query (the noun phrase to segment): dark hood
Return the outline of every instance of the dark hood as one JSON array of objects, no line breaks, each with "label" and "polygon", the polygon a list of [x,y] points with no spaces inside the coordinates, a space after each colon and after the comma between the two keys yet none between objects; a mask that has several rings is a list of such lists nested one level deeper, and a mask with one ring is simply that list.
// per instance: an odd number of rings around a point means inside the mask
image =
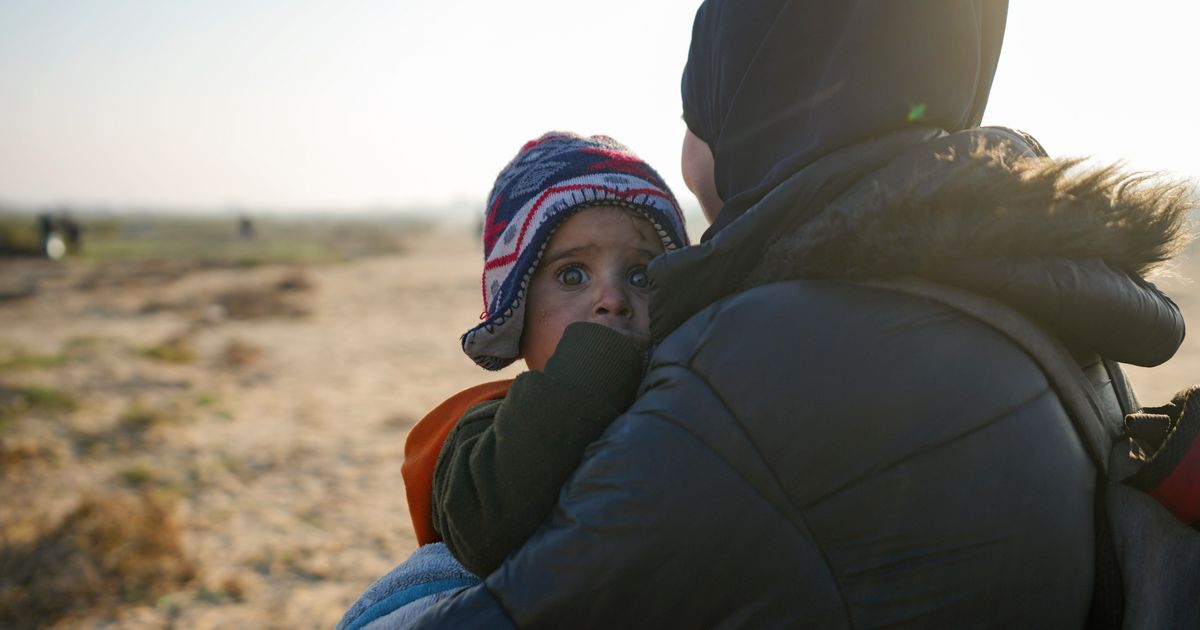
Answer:
[{"label": "dark hood", "polygon": [[682,86],[684,115],[690,129],[709,144],[714,153],[717,188],[726,204],[705,239],[719,231],[786,178],[834,151],[862,141],[916,129],[955,131],[979,125],[1000,53],[1008,0],[824,0],[708,0],[698,10]]},{"label": "dark hood", "polygon": [[[1065,339],[1120,362],[1152,366],[1169,359],[1183,340],[1184,322],[1175,304],[1142,278],[1179,249],[1185,218],[1194,202],[1186,186],[1155,181],[1112,168],[1086,167],[1077,160],[1050,160],[1029,137],[1005,129],[985,128],[950,134],[908,149],[825,201],[806,174],[843,154],[860,164],[872,145],[843,150],[781,183],[741,218],[707,242],[655,260],[650,271],[658,290],[651,300],[652,330],[659,338],[696,310],[733,292],[776,281],[813,278],[859,280],[916,275],[998,298],[1052,328]],[[804,221],[793,221],[796,206],[810,207],[817,203],[820,209]]]}]

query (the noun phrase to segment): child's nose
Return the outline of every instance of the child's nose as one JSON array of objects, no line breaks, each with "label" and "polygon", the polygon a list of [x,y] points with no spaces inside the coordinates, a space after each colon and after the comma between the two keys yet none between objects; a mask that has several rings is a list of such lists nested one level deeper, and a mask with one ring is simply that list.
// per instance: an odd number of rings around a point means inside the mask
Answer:
[{"label": "child's nose", "polygon": [[628,295],[618,283],[605,282],[598,287],[599,293],[593,307],[593,313],[598,316],[609,316],[628,317],[632,315],[632,306]]}]

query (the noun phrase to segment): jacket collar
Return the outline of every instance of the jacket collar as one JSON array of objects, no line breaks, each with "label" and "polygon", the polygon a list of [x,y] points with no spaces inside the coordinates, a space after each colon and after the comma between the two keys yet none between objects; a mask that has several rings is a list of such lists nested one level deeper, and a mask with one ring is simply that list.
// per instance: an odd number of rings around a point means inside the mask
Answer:
[{"label": "jacket collar", "polygon": [[1175,304],[1141,277],[1176,251],[1182,240],[1182,224],[1191,200],[1181,187],[1157,184],[1107,168],[1081,168],[1079,161],[1040,159],[1041,148],[1027,136],[1006,129],[986,128],[949,134],[914,144],[913,137],[878,140],[835,152],[792,177],[706,243],[664,257],[650,266],[656,289],[651,302],[651,332],[659,340],[699,309],[735,292],[766,283],[803,278],[867,279],[914,275],[991,295],[1043,322],[1062,335],[1115,360],[1148,366],[1169,359],[1183,339],[1184,323]]}]

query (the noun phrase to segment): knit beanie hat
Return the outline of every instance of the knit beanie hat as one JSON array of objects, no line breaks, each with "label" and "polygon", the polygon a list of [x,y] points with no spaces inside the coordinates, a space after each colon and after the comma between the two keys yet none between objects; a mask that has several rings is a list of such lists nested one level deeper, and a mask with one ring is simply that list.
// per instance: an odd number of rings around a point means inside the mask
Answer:
[{"label": "knit beanie hat", "polygon": [[485,310],[480,324],[467,331],[461,338],[463,351],[482,367],[497,371],[519,358],[527,287],[554,230],[577,211],[596,206],[618,206],[637,212],[654,226],[667,252],[688,244],[683,217],[675,197],[656,171],[621,144],[605,136],[583,137],[569,132],[551,132],[525,144],[509,164],[499,174],[488,199],[483,234],[484,258],[482,289]]}]

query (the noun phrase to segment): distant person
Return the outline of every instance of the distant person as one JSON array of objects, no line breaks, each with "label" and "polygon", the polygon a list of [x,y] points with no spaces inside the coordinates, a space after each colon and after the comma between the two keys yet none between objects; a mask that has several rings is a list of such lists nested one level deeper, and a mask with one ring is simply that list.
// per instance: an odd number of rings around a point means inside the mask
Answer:
[{"label": "distant person", "polygon": [[[375,584],[345,616],[338,628],[357,628],[374,618],[388,618],[377,627],[396,628],[436,601],[492,572],[509,554],[519,548],[554,509],[561,487],[582,459],[584,449],[632,402],[643,374],[649,338],[647,266],[654,257],[687,244],[683,218],[675,198],[657,172],[611,138],[552,132],[526,144],[500,173],[488,201],[484,230],[484,320],[461,337],[463,350],[482,367],[495,371],[523,358],[529,370],[514,379],[485,383],[456,394],[424,417],[409,433],[403,472],[410,511],[420,547],[412,558]],[[402,592],[427,598],[415,603]],[[441,584],[430,594],[428,584]]]},{"label": "distant person", "polygon": [[1181,188],[1048,156],[1032,137],[1008,129],[979,127],[1001,50],[1007,7],[1005,0],[705,0],[697,12],[683,82],[684,178],[714,221],[701,243],[651,262],[650,331],[657,344],[636,401],[591,444],[547,521],[482,582],[427,611],[418,628],[1081,628],[1090,616],[1097,562],[1096,484],[1103,461],[1086,449],[1060,396],[1036,362],[1005,334],[957,309],[896,287],[946,285],[998,301],[1040,323],[1078,355],[1102,405],[1119,406],[1118,377],[1098,357],[1149,367],[1168,360],[1183,340],[1184,322],[1177,307],[1144,277],[1178,249],[1189,204]]},{"label": "distant person", "polygon": [[60,220],[67,251],[75,255],[82,253],[83,244],[82,237],[83,228],[79,222],[70,214],[64,211],[61,216]]},{"label": "distant person", "polygon": [[39,238],[39,242],[43,244],[47,241],[50,235],[54,233],[54,222],[52,216],[48,213],[43,212],[38,214],[37,219],[37,223]]},{"label": "distant person", "polygon": [[47,244],[52,236],[56,235],[56,231],[52,215],[46,212],[38,213],[37,220],[39,251],[44,254],[47,249]]},{"label": "distant person", "polygon": [[60,222],[56,222],[53,216],[49,213],[40,213],[37,218],[39,237],[39,250],[41,254],[52,260],[61,260],[67,252],[67,245],[60,231]]},{"label": "distant person", "polygon": [[253,240],[257,234],[253,220],[249,217],[243,216],[238,220],[238,229],[239,237],[245,240]]}]

